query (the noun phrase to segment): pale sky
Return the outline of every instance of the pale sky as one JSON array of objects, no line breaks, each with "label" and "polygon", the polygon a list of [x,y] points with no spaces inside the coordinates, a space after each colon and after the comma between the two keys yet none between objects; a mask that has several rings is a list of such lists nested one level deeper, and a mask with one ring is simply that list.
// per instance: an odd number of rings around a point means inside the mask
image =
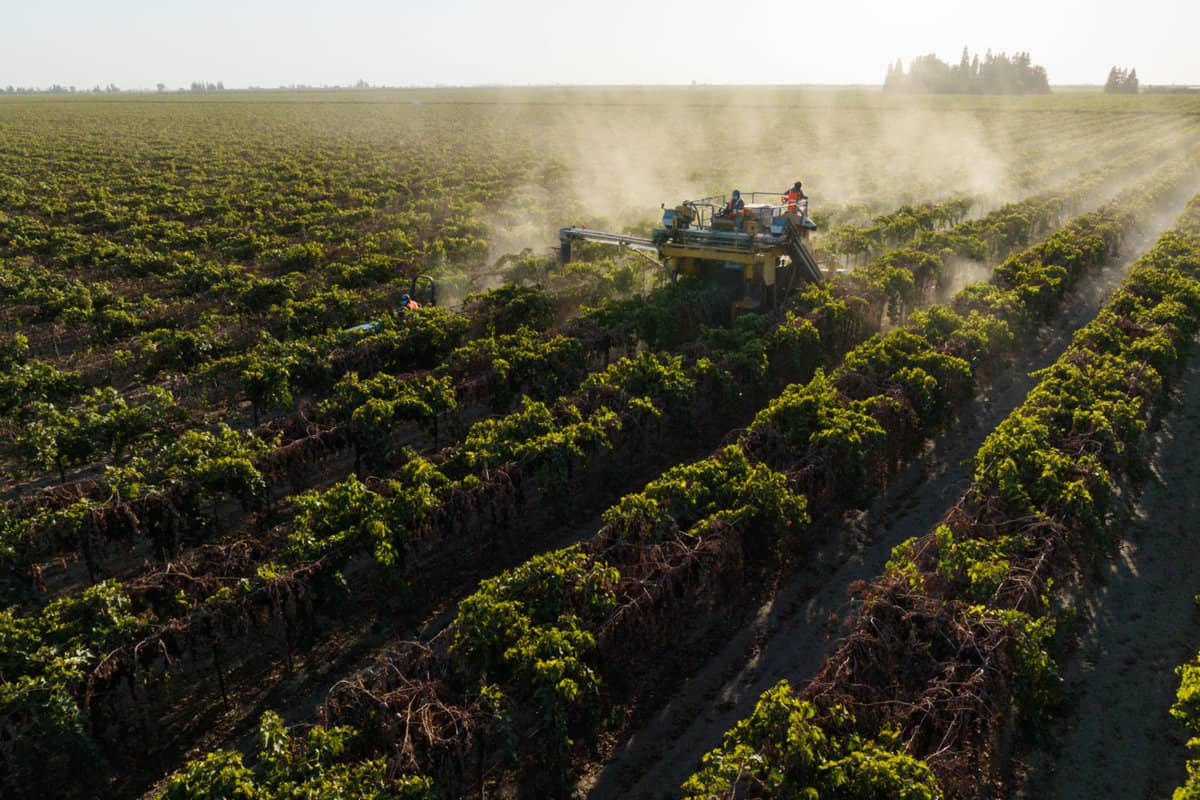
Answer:
[{"label": "pale sky", "polygon": [[291,1],[275,0],[0,0],[0,86],[116,85],[122,88],[182,87],[194,81],[223,81],[227,88],[297,84],[346,85],[362,79],[374,85],[502,84],[882,83],[887,63],[931,52],[954,64],[965,44],[974,52],[1027,50],[1047,70],[1052,84],[1103,83],[1110,65],[1135,67],[1142,82],[1200,84],[1200,3],[1196,0],[987,0],[914,0],[910,2],[715,0],[390,0]]}]

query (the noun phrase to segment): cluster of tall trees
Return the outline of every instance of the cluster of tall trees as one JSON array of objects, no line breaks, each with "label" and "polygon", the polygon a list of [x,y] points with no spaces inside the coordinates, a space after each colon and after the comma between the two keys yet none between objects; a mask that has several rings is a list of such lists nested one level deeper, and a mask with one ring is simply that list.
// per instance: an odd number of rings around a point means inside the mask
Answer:
[{"label": "cluster of tall trees", "polygon": [[959,64],[951,65],[941,60],[934,54],[923,55],[911,60],[907,74],[900,59],[889,65],[884,84],[884,92],[933,93],[1017,94],[1049,94],[1049,85],[1046,70],[1041,65],[1033,65],[1028,52],[1019,52],[1010,58],[1006,53],[994,54],[989,50],[981,61],[979,54],[971,55],[965,46]]},{"label": "cluster of tall trees", "polygon": [[1139,90],[1139,81],[1136,68],[1128,70],[1114,66],[1110,69],[1104,89],[1105,93],[1127,93],[1136,94]]}]

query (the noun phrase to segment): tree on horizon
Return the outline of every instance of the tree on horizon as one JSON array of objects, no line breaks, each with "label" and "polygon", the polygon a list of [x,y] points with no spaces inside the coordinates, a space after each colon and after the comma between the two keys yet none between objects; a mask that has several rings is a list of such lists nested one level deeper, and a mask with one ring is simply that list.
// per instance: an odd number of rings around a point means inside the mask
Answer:
[{"label": "tree on horizon", "polygon": [[1048,76],[1043,66],[1033,64],[1030,54],[1026,51],[1019,52],[1010,58],[1006,53],[994,54],[988,49],[982,61],[977,54],[972,57],[968,48],[964,47],[958,65],[951,66],[932,53],[916,57],[912,60],[906,74],[901,59],[889,65],[883,88],[888,92],[911,93],[1035,94],[1049,94]]}]

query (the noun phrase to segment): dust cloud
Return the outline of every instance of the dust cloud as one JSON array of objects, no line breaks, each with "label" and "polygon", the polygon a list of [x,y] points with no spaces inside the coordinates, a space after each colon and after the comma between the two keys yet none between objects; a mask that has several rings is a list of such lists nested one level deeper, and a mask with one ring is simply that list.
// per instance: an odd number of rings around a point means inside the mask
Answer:
[{"label": "dust cloud", "polygon": [[531,245],[527,234],[568,224],[606,225],[618,229],[656,223],[660,206],[714,194],[727,195],[732,188],[779,195],[797,179],[803,180],[815,210],[828,206],[864,205],[884,212],[906,202],[923,202],[960,194],[989,199],[1010,196],[1016,189],[1007,180],[1014,149],[1005,129],[993,135],[971,114],[933,108],[872,106],[864,94],[756,89],[575,90],[558,96],[558,102],[529,106],[523,120],[535,145],[548,161],[561,164],[567,180],[557,200],[548,196],[542,210],[556,212],[544,220],[528,219],[525,228],[496,225],[497,245]]},{"label": "dust cloud", "polygon": [[[802,180],[814,214],[838,223],[859,223],[902,206],[966,196],[974,201],[973,216],[1061,183],[1100,165],[1071,143],[1093,135],[1095,120],[1088,116],[1000,106],[987,98],[897,97],[860,90],[749,87],[504,89],[494,92],[502,111],[490,110],[488,124],[514,132],[537,153],[538,166],[501,207],[488,210],[491,261],[527,248],[540,255],[553,254],[559,226],[574,225],[646,235],[661,219],[660,207],[711,195],[727,195],[733,188],[779,195],[797,179]],[[1114,144],[1119,136],[1148,122],[1129,119],[1109,132]]]}]

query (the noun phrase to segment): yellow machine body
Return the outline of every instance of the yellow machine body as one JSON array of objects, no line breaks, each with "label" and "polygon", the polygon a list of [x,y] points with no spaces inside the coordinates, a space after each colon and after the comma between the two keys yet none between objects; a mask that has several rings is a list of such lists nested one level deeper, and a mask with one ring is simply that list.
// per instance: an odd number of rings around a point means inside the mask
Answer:
[{"label": "yellow machine body", "polygon": [[735,213],[730,211],[723,198],[712,197],[686,203],[664,212],[663,225],[646,239],[579,228],[560,229],[563,262],[570,261],[570,243],[576,240],[600,241],[654,253],[671,274],[693,276],[729,290],[733,315],[748,310],[770,310],[799,282],[819,282],[823,278],[809,242],[809,233],[817,227],[807,216],[807,201],[791,205],[754,202],[754,195],[776,195],[772,193],[749,193],[750,202]]}]

